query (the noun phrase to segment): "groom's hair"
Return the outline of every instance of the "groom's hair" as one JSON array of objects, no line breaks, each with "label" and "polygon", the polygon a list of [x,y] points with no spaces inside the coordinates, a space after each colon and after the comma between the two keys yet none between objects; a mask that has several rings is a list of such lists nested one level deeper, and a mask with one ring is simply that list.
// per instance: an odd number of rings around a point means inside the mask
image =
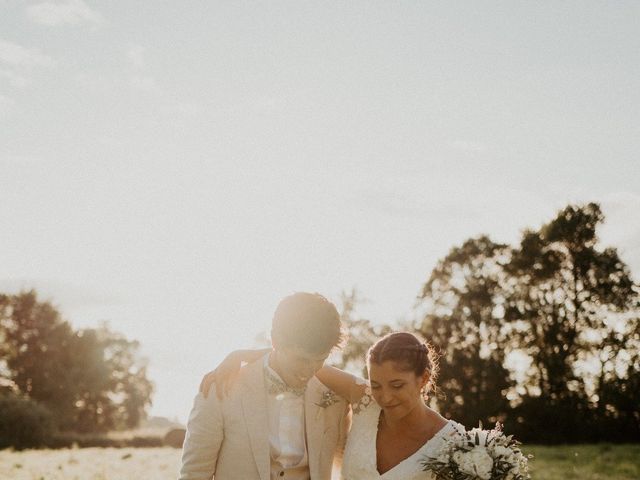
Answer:
[{"label": "groom's hair", "polygon": [[327,352],[336,347],[341,347],[346,338],[342,326],[340,316],[334,304],[318,293],[298,292],[284,298],[277,307],[273,317],[271,335],[275,345],[287,347],[297,347],[313,354],[319,354]]}]

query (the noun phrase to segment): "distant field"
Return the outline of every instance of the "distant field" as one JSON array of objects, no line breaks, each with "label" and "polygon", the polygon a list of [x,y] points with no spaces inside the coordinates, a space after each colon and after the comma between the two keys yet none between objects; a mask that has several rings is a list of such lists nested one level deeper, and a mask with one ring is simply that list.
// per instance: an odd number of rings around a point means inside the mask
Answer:
[{"label": "distant field", "polygon": [[175,480],[179,469],[181,450],[170,448],[126,448],[122,449],[106,448],[88,448],[84,449],[40,450],[29,450],[20,452],[0,451],[0,480],[125,480],[132,479]]},{"label": "distant field", "polygon": [[540,446],[523,447],[523,451],[527,454],[532,454],[536,457],[531,461],[531,472],[533,480],[600,480],[604,479],[627,480],[640,480],[640,444],[626,445],[618,445],[600,444],[598,445]]},{"label": "distant field", "polygon": [[[179,466],[181,451],[177,449],[165,448],[137,448],[114,449],[89,448],[70,450],[33,450],[20,452],[0,451],[0,480],[126,480],[131,479],[176,480]],[[536,456],[530,465],[533,480],[601,480],[605,479],[626,480],[640,480],[640,445],[604,445],[548,446],[531,446],[523,448],[525,452]]]}]

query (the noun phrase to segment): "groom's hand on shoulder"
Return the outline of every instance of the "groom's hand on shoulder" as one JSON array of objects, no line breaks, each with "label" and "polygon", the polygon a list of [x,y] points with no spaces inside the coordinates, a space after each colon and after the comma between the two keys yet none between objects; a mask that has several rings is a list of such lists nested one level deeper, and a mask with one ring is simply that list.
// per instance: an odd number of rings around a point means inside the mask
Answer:
[{"label": "groom's hand on shoulder", "polygon": [[205,374],[199,386],[199,392],[206,398],[208,398],[212,388],[215,384],[215,393],[218,399],[221,400],[230,393],[231,389],[238,378],[240,371],[229,372],[219,367],[218,368]]},{"label": "groom's hand on shoulder", "polygon": [[216,396],[220,400],[229,393],[231,388],[239,376],[244,356],[249,352],[251,362],[265,353],[261,350],[253,351],[244,351],[240,350],[230,353],[216,369],[207,373],[202,379],[199,390],[206,399],[212,386],[215,382],[216,385]]},{"label": "groom's hand on shoulder", "polygon": [[[199,392],[202,393],[205,398],[207,398],[211,389],[211,388],[216,381],[216,369],[207,373],[203,378],[200,384],[199,388]],[[223,395],[222,388],[217,388],[216,391],[217,398],[221,400]]]}]

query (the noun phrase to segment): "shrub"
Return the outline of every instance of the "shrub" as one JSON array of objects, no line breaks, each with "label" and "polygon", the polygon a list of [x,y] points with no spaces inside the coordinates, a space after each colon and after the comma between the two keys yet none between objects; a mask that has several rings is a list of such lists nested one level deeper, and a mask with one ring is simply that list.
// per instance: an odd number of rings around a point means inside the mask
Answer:
[{"label": "shrub", "polygon": [[156,436],[136,436],[126,442],[126,445],[129,447],[141,448],[142,447],[160,447],[164,446],[162,437]]},{"label": "shrub", "polygon": [[55,432],[55,424],[51,412],[44,406],[34,401],[20,395],[11,393],[1,393],[0,398],[0,440],[0,449],[10,447],[17,449],[34,448],[46,445]]},{"label": "shrub", "polygon": [[59,448],[117,448],[123,448],[127,446],[125,439],[115,438],[111,438],[103,434],[91,434],[71,432],[64,432],[55,436],[48,442],[47,447],[52,449]]},{"label": "shrub", "polygon": [[164,444],[171,447],[176,448],[182,448],[186,434],[186,430],[183,428],[174,428],[167,432],[164,438]]},{"label": "shrub", "polygon": [[160,447],[164,446],[162,437],[158,436],[136,436],[129,438],[113,438],[106,435],[98,434],[80,434],[73,432],[64,432],[51,437],[47,442],[46,446],[52,449],[77,447],[78,448],[126,448],[131,447],[135,448],[154,447]]}]

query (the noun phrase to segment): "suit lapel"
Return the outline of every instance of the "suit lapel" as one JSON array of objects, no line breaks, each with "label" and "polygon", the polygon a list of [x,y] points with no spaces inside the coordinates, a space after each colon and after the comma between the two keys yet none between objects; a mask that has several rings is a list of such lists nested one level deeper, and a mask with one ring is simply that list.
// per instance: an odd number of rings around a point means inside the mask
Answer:
[{"label": "suit lapel", "polygon": [[246,380],[243,385],[244,390],[241,396],[241,401],[245,422],[249,436],[251,449],[258,469],[261,480],[269,480],[270,476],[270,451],[267,396],[264,385],[263,361],[259,360],[244,368],[250,369],[247,372]]},{"label": "suit lapel", "polygon": [[309,463],[309,467],[311,478],[313,478],[318,474],[320,465],[320,458],[324,429],[324,409],[319,406],[322,398],[322,393],[325,389],[317,378],[313,377],[308,384],[304,399],[305,403],[305,423]]}]

